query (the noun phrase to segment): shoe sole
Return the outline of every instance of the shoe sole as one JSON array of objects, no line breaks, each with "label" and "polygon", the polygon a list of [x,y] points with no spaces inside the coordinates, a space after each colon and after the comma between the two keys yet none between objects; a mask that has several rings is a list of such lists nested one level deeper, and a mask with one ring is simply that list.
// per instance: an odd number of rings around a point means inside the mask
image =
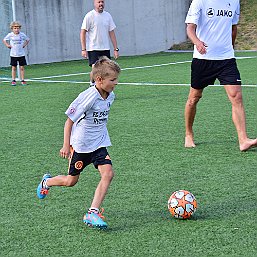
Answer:
[{"label": "shoe sole", "polygon": [[83,221],[87,226],[92,228],[104,230],[105,229],[107,229],[107,226],[105,225],[92,225],[92,224],[85,221]]},{"label": "shoe sole", "polygon": [[[40,199],[42,199],[46,198],[47,194],[43,195],[42,196],[39,192],[38,194],[38,191],[41,191],[38,189],[39,187],[38,185],[37,189],[37,197]],[[49,175],[48,179],[49,178],[53,177],[49,174],[48,173],[44,174],[44,175],[40,183],[42,183],[42,181],[44,178],[45,177],[47,176],[45,175]]]}]

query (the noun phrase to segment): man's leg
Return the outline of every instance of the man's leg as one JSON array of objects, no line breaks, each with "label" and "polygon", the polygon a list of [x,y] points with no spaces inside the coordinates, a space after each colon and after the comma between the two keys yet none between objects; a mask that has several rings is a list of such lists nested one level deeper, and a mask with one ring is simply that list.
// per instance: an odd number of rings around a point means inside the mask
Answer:
[{"label": "man's leg", "polygon": [[188,98],[186,103],[185,110],[185,114],[184,112],[185,118],[185,147],[189,148],[193,148],[196,146],[194,142],[193,125],[196,113],[196,107],[198,102],[202,96],[203,89],[195,89],[191,87],[190,90]]},{"label": "man's leg", "polygon": [[257,147],[257,138],[255,139],[249,139],[247,135],[246,128],[246,123],[245,112],[243,102],[242,93],[242,89],[240,85],[226,85],[224,87],[227,93],[229,99],[232,105],[232,118],[238,135],[239,145],[240,151],[246,151],[251,148],[253,147]]}]

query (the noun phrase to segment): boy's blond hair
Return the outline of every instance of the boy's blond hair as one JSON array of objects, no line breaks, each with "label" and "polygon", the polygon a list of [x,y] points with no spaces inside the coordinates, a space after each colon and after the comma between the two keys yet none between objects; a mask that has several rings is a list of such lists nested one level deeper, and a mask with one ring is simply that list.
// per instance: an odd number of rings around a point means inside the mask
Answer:
[{"label": "boy's blond hair", "polygon": [[95,80],[98,76],[104,79],[110,75],[110,72],[114,72],[118,74],[121,72],[120,66],[115,62],[116,61],[111,60],[105,56],[101,56],[98,61],[94,64],[92,71],[92,76],[94,80]]},{"label": "boy's blond hair", "polygon": [[17,27],[21,28],[21,24],[17,21],[14,21],[10,23],[10,28],[12,31],[13,27]]}]

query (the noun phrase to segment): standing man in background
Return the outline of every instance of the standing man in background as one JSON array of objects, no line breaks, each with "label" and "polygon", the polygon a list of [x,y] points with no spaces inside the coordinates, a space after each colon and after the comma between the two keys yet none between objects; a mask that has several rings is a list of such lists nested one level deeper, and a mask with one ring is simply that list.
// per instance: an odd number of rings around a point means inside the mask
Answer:
[{"label": "standing man in background", "polygon": [[245,113],[242,96],[241,80],[234,55],[234,45],[237,33],[237,24],[239,20],[240,8],[240,4],[239,0],[220,1],[204,0],[193,0],[186,18],[187,28],[187,35],[194,45],[194,50],[193,59],[191,67],[191,86],[187,102],[185,108],[185,147],[192,148],[196,146],[194,141],[193,126],[196,113],[196,106],[202,95],[204,88],[209,85],[213,85],[217,78],[225,89],[232,106],[232,118],[237,132],[240,151],[246,151],[251,148],[257,146],[257,138],[253,139],[248,138],[246,130],[246,122]]},{"label": "standing man in background", "polygon": [[[80,38],[81,42],[82,51],[82,55],[84,58],[88,58],[89,66],[93,67],[96,61],[102,56],[106,56],[110,59],[111,58],[110,53],[110,48],[109,37],[113,45],[114,51],[114,57],[116,60],[119,56],[119,49],[117,43],[116,36],[114,30],[116,27],[111,15],[108,12],[104,11],[105,4],[105,0],[94,0],[94,9],[87,13],[84,18],[81,28]],[[92,71],[90,74],[90,86],[94,86],[94,81],[92,77]]]}]

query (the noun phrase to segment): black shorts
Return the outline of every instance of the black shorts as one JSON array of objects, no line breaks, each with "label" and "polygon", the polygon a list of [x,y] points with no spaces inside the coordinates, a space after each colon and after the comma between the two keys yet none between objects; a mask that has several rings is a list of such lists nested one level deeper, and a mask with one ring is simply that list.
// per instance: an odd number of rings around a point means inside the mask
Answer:
[{"label": "black shorts", "polygon": [[241,85],[241,80],[239,70],[238,70],[235,58],[222,60],[211,60],[199,59],[193,58],[191,66],[191,87],[197,89],[203,89],[209,85],[213,85],[216,79],[218,79],[221,85]]},{"label": "black shorts", "polygon": [[110,59],[111,59],[110,52],[110,50],[106,50],[100,51],[94,50],[96,51],[88,51],[88,58],[89,66],[92,66],[101,56],[105,56],[109,58]]},{"label": "black shorts", "polygon": [[89,153],[78,153],[73,150],[71,151],[72,155],[70,160],[68,172],[69,175],[74,176],[78,175],[82,172],[85,167],[92,163],[93,163],[96,169],[98,168],[98,165],[103,165],[108,164],[112,165],[112,163],[109,155],[106,148],[102,147],[93,152]]},{"label": "black shorts", "polygon": [[17,57],[12,57],[11,55],[11,59],[10,64],[12,66],[17,66],[18,62],[20,66],[24,66],[27,65],[27,64],[25,56]]}]

